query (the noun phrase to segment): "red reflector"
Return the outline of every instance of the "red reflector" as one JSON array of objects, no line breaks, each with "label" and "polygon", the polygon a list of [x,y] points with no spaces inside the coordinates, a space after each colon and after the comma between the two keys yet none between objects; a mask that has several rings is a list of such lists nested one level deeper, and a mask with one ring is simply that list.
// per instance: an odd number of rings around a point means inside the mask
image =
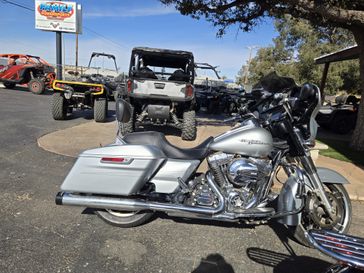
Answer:
[{"label": "red reflector", "polygon": [[185,96],[188,97],[192,97],[193,95],[193,89],[192,85],[187,85],[186,90]]},{"label": "red reflector", "polygon": [[115,158],[107,157],[103,157],[101,160],[101,162],[106,163],[123,163],[125,159],[123,158]]},{"label": "red reflector", "polygon": [[128,93],[131,93],[132,91],[132,82],[133,81],[129,80],[127,82],[127,89]]}]

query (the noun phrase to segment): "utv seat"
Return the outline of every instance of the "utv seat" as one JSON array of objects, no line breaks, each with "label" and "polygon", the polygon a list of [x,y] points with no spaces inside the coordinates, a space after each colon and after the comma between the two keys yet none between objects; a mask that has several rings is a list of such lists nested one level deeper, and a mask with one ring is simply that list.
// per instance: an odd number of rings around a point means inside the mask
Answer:
[{"label": "utv seat", "polygon": [[141,78],[154,79],[158,79],[158,78],[155,74],[150,68],[146,67],[143,67],[139,69],[136,73],[136,77]]},{"label": "utv seat", "polygon": [[185,72],[180,69],[179,69],[175,71],[174,71],[170,77],[167,79],[170,81],[179,81],[188,82],[189,80],[189,75],[185,73]]},{"label": "utv seat", "polygon": [[210,137],[203,142],[199,145],[193,148],[185,149],[177,147],[173,145],[166,139],[164,134],[160,132],[150,131],[144,132],[138,132],[127,134],[123,137],[123,141],[128,144],[135,145],[153,145],[161,149],[168,158],[176,159],[193,160],[202,160],[208,155],[209,151],[209,147],[214,138]]}]

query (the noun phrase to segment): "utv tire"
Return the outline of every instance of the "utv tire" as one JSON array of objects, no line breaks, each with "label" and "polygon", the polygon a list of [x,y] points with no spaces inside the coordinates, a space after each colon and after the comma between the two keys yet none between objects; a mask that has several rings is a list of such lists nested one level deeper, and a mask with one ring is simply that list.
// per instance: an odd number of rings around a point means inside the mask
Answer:
[{"label": "utv tire", "polygon": [[5,88],[9,89],[13,89],[14,88],[16,84],[11,82],[5,82],[2,84],[6,87]]},{"label": "utv tire", "polygon": [[138,226],[143,224],[149,221],[153,215],[153,212],[122,212],[110,210],[97,210],[95,213],[104,221],[109,224],[119,227],[124,228],[129,228]]},{"label": "utv tire", "polygon": [[29,81],[28,86],[29,91],[30,91],[34,94],[35,94],[39,95],[43,93],[45,89],[45,85],[43,81],[39,79],[33,79]]},{"label": "utv tire", "polygon": [[67,116],[67,102],[65,98],[59,93],[54,93],[52,99],[51,109],[52,115],[54,120],[65,120]]},{"label": "utv tire", "polygon": [[108,110],[108,103],[107,98],[99,98],[94,100],[94,118],[95,122],[105,122],[107,118]]},{"label": "utv tire", "polygon": [[134,109],[131,105],[131,116],[130,120],[126,123],[119,122],[119,134],[122,136],[127,135],[125,134],[131,133],[135,131],[135,127],[136,117],[134,111]]},{"label": "utv tire", "polygon": [[183,113],[183,117],[182,132],[181,136],[182,140],[185,140],[192,141],[196,139],[197,132],[196,123],[196,116],[195,111],[187,111]]}]

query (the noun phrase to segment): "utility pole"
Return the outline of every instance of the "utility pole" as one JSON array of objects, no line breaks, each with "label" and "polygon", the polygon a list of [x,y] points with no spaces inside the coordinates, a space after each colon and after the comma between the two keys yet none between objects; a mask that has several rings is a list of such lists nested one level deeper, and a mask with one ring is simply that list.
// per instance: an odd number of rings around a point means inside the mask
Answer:
[{"label": "utility pole", "polygon": [[78,69],[78,33],[76,33],[76,42],[75,57],[75,69],[77,75]]},{"label": "utility pole", "polygon": [[244,80],[244,85],[247,85],[248,84],[248,80],[249,72],[252,56],[252,51],[255,49],[259,48],[259,46],[250,46],[246,47],[248,48],[250,52],[249,53],[249,57],[248,62],[246,68]]}]

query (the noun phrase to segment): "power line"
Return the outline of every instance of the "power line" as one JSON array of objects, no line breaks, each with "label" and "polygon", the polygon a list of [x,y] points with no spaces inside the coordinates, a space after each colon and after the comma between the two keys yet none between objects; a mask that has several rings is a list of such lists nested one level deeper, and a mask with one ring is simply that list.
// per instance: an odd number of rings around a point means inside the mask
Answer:
[{"label": "power line", "polygon": [[[119,47],[124,49],[128,49],[127,47],[118,43],[103,35],[97,32],[86,26],[83,26],[85,29],[107,41]],[[35,11],[34,9],[18,3],[12,1],[6,0],[1,0],[3,3],[7,4],[11,4],[24,9],[31,11]]]},{"label": "power line", "polygon": [[35,10],[31,8],[26,6],[12,1],[6,0],[2,0],[3,3],[11,4],[17,6],[21,8],[26,9],[30,11],[34,11]]}]

